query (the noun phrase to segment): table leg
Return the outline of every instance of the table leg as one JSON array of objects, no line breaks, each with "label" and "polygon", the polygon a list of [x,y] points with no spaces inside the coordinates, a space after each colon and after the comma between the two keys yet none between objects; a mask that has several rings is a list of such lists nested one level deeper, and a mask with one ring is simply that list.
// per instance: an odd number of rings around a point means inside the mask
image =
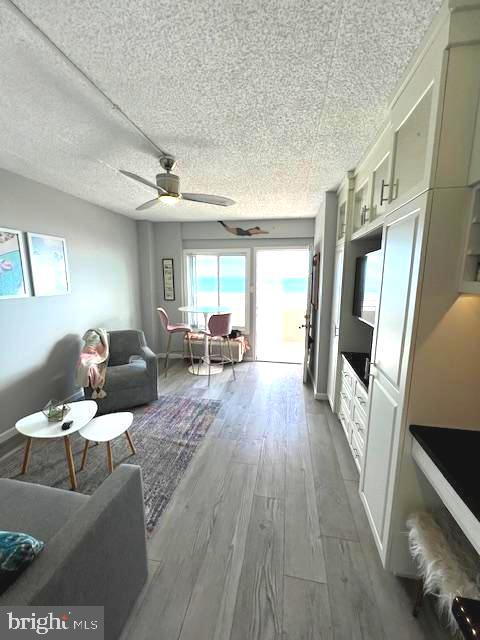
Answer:
[{"label": "table leg", "polygon": [[76,490],[78,486],[77,483],[75,468],[73,456],[70,441],[68,436],[64,436],[64,442],[66,454],[67,463],[69,471],[71,487],[72,490]]},{"label": "table leg", "polygon": [[110,475],[113,471],[113,459],[112,455],[111,442],[107,440],[106,444],[107,450],[107,462],[108,468]]},{"label": "table leg", "polygon": [[83,470],[85,466],[87,458],[89,445],[89,440],[85,440],[85,444],[83,453],[82,458],[80,470]]},{"label": "table leg", "polygon": [[24,454],[24,457],[21,472],[22,475],[26,473],[27,471],[30,459],[32,443],[32,439],[31,437],[27,437]]},{"label": "table leg", "polygon": [[133,443],[131,436],[128,431],[127,429],[125,433],[127,438],[127,439],[132,452],[132,456],[136,454],[136,450]]},{"label": "table leg", "polygon": [[[209,357],[208,341],[208,337],[205,333],[204,342],[204,350],[205,364],[206,364]],[[206,313],[204,314],[205,320],[205,331],[209,330],[208,329],[208,314]]]}]

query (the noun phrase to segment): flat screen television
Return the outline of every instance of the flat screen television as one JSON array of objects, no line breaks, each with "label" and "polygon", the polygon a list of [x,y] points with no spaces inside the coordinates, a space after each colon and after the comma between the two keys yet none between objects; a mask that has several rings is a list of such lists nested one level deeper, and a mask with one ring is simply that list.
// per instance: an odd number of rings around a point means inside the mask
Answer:
[{"label": "flat screen television", "polygon": [[368,253],[357,258],[356,264],[355,285],[353,311],[353,315],[370,326],[374,327],[375,325],[379,302],[382,271],[382,254],[381,250],[376,250]]}]

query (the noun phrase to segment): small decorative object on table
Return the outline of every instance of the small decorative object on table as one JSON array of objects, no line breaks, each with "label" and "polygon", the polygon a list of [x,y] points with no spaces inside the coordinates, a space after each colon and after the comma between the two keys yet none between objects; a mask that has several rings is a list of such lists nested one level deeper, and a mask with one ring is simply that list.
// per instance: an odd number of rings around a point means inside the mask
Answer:
[{"label": "small decorative object on table", "polygon": [[63,420],[65,416],[69,413],[70,409],[68,405],[63,403],[56,400],[50,400],[47,404],[42,410],[43,413],[47,418],[49,422],[59,422]]}]

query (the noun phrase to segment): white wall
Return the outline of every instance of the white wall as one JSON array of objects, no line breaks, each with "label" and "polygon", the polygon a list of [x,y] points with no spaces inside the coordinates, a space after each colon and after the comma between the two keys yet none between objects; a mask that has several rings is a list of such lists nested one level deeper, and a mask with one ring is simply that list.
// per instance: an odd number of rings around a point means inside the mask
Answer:
[{"label": "white wall", "polygon": [[319,302],[319,308],[312,318],[315,329],[314,360],[310,367],[310,373],[315,394],[319,397],[323,397],[327,392],[328,367],[330,336],[331,314],[333,280],[337,216],[337,197],[335,192],[327,192],[323,203],[315,219],[314,251],[320,253]]},{"label": "white wall", "polygon": [[[228,232],[217,222],[182,223],[170,222],[156,223],[138,222],[141,273],[154,270],[153,278],[142,274],[142,318],[148,340],[157,353],[164,353],[167,339],[159,329],[159,322],[157,316],[152,322],[152,308],[162,306],[166,309],[172,321],[182,321],[182,314],[177,310],[184,302],[182,297],[183,269],[183,249],[211,249],[245,247],[251,248],[275,246],[306,246],[312,244],[314,232],[314,219],[260,221],[256,220],[229,222],[229,226],[239,226],[246,229],[257,225],[270,232],[267,236],[239,237]],[[176,297],[174,302],[165,301],[163,295],[163,281],[162,258],[174,258],[175,289]],[[182,336],[174,336],[171,348],[179,350],[182,346]],[[254,307],[252,295],[250,308],[252,314]],[[251,276],[253,285],[254,270],[251,264]],[[153,236],[153,246],[150,244]]]},{"label": "white wall", "polygon": [[79,351],[80,337],[88,327],[105,327],[109,329],[136,328],[140,326],[138,283],[137,235],[134,221],[14,174],[0,170],[0,226],[66,237],[71,281],[71,293],[63,296],[0,300],[0,333],[1,337],[0,384],[0,434],[12,427],[17,419],[42,407],[51,398],[63,399],[74,392],[74,370]]}]

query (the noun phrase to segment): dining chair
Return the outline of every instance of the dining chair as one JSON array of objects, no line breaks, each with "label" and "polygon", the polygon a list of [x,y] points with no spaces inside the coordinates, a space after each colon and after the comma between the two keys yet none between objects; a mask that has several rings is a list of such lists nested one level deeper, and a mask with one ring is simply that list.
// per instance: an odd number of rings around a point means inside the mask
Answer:
[{"label": "dining chair", "polygon": [[[191,328],[188,324],[180,323],[170,323],[168,315],[165,309],[160,306],[157,310],[163,328],[168,335],[168,339],[164,366],[165,376],[166,378],[168,371],[169,357],[171,353],[171,343],[172,335],[176,333],[182,333],[184,338],[186,335],[188,343],[190,359],[192,368],[193,370],[193,356],[191,342],[190,340]],[[182,338],[182,344],[185,342]],[[182,350],[182,354],[184,355],[184,350]]]},{"label": "dining chair", "polygon": [[[199,362],[199,369],[201,361],[208,363],[208,385],[210,385],[210,377],[212,358],[216,364],[232,363],[232,367],[233,379],[236,380],[235,365],[233,357],[229,335],[232,329],[232,313],[213,314],[209,319],[206,330],[202,330],[199,332],[207,336],[208,344],[208,357],[202,357]],[[220,352],[217,354],[213,354],[213,344],[220,343]],[[224,349],[225,343],[228,347],[228,357],[224,353]]]}]

